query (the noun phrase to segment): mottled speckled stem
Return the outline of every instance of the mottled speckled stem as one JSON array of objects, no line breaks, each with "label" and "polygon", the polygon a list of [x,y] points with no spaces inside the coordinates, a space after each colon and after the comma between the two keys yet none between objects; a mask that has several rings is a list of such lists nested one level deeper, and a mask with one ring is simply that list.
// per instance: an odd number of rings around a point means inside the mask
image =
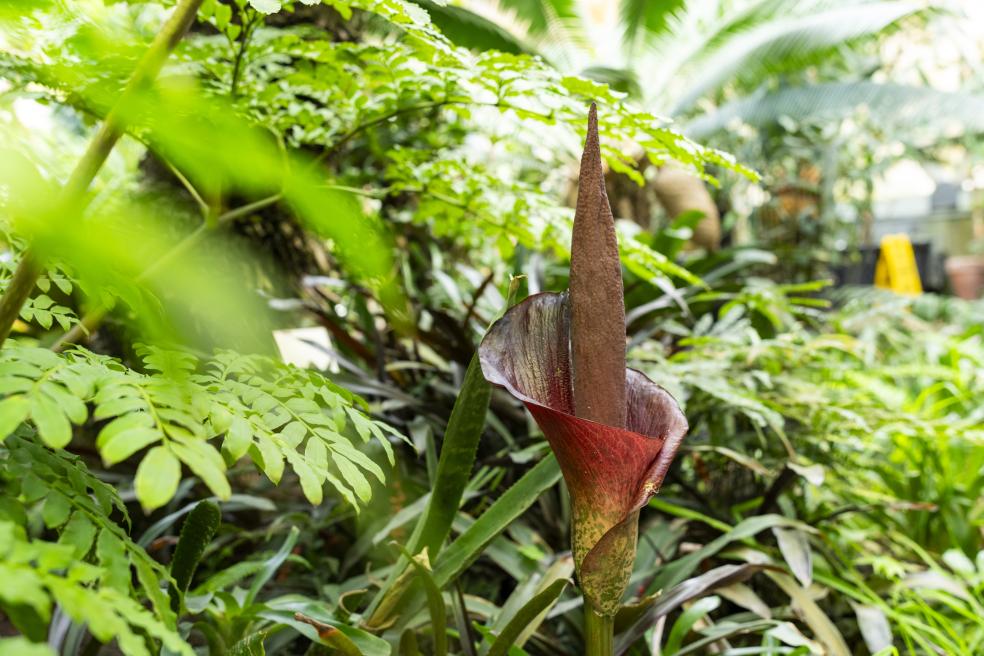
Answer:
[{"label": "mottled speckled stem", "polygon": [[607,196],[601,159],[596,106],[591,104],[587,134],[579,172],[578,193],[572,237],[570,285],[574,409],[578,417],[621,428],[626,426],[625,353],[625,318],[622,276],[613,216]]}]

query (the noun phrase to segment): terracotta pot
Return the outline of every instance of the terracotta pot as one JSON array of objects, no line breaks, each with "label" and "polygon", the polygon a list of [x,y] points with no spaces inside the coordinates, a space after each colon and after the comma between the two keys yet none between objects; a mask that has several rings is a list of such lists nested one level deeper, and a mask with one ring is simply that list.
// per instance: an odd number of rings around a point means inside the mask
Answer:
[{"label": "terracotta pot", "polygon": [[984,256],[978,255],[949,257],[946,261],[945,267],[950,280],[953,291],[958,297],[971,300],[979,298],[984,290]]}]

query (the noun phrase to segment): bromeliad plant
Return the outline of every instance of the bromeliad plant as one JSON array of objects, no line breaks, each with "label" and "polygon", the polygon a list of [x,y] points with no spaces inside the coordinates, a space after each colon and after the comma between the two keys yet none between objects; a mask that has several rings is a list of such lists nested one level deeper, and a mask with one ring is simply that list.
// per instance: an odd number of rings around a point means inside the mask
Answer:
[{"label": "bromeliad plant", "polygon": [[625,367],[626,335],[622,277],[613,217],[605,190],[595,108],[592,104],[580,172],[571,253],[570,291],[536,294],[514,307],[494,324],[478,349],[483,372],[489,382],[503,387],[526,405],[555,452],[572,499],[572,547],[576,571],[585,601],[586,654],[612,654],[613,620],[629,580],[635,559],[640,507],[658,490],[689,425],[672,396],[641,373]]}]

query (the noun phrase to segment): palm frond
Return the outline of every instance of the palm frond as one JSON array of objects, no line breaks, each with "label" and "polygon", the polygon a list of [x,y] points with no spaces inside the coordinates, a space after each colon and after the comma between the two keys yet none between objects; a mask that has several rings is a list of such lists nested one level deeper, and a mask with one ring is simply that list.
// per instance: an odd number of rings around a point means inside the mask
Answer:
[{"label": "palm frond", "polygon": [[531,50],[522,39],[497,23],[477,13],[463,7],[439,3],[432,0],[413,0],[429,12],[432,22],[453,42],[457,45],[476,50],[497,50],[513,54],[530,54]]},{"label": "palm frond", "polygon": [[814,14],[766,22],[751,29],[738,33],[698,63],[697,69],[684,76],[692,81],[679,96],[670,114],[678,115],[688,110],[698,99],[732,81],[747,81],[757,79],[763,75],[792,70],[815,61],[817,55],[862,38],[877,35],[900,20],[925,9],[925,3],[909,0],[892,0],[851,7],[837,7]]},{"label": "palm frond", "polygon": [[666,32],[673,23],[673,18],[678,15],[685,9],[686,0],[621,0],[619,7],[620,21],[623,31],[623,38],[626,48],[631,52],[643,36],[655,37]]},{"label": "palm frond", "polygon": [[576,0],[498,0],[494,3],[502,9],[514,13],[518,19],[527,25],[531,36],[543,36],[548,34],[558,19],[563,21],[574,20],[579,17]]},{"label": "palm frond", "polygon": [[858,111],[867,111],[878,125],[906,129],[900,135],[904,141],[915,144],[926,143],[942,135],[953,135],[958,131],[984,133],[984,96],[977,94],[938,91],[933,88],[865,82],[833,83],[786,88],[773,92],[760,92],[748,98],[727,104],[711,114],[700,117],[686,125],[685,132],[692,138],[704,140],[737,120],[756,127],[765,127],[785,117],[801,122],[842,119]]}]

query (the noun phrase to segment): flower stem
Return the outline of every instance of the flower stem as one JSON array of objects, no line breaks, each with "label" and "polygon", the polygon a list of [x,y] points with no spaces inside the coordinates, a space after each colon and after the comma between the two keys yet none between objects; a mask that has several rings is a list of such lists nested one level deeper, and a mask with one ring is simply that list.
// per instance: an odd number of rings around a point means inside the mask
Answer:
[{"label": "flower stem", "polygon": [[599,614],[591,608],[589,604],[585,604],[585,621],[584,626],[585,656],[614,656],[614,617]]}]

